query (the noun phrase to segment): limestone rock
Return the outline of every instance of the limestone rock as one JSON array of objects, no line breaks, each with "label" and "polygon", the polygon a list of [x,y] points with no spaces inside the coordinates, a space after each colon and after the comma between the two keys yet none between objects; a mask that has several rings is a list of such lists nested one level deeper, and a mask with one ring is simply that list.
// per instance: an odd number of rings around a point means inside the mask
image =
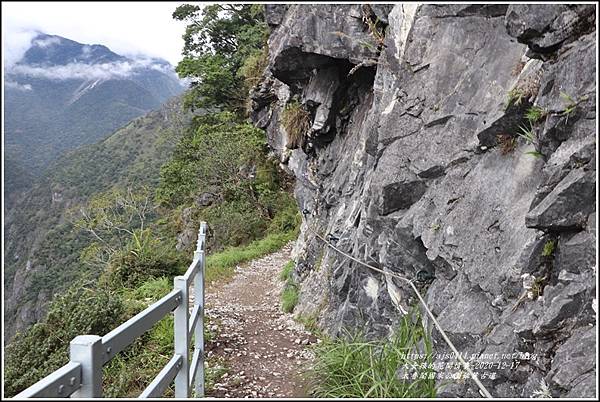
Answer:
[{"label": "limestone rock", "polygon": [[526,223],[527,227],[539,229],[559,231],[564,230],[583,229],[587,223],[589,214],[592,213],[595,207],[596,188],[595,181],[595,173],[591,172],[586,172],[580,169],[575,169],[570,172],[536,207],[527,214],[526,219]]},{"label": "limestone rock", "polygon": [[[594,327],[588,328],[581,328],[575,331],[569,340],[562,345],[557,351],[552,364],[552,368],[548,375],[551,382],[564,389],[568,389],[580,382],[584,374],[591,374],[595,367],[595,362],[588,356],[595,356],[597,347],[595,337],[596,332]],[[581,387],[579,392],[586,392]]]},{"label": "limestone rock", "polygon": [[[582,340],[590,351],[590,340],[580,332],[594,322],[595,268],[595,241],[596,89],[594,17],[590,5],[440,5],[405,3],[392,6],[320,5],[289,5],[282,17],[275,17],[269,43],[269,67],[262,84],[256,90],[252,119],[266,130],[269,144],[281,158],[283,166],[296,176],[295,196],[304,215],[300,235],[295,247],[296,271],[302,290],[297,310],[318,317],[318,324],[333,337],[344,328],[362,328],[369,337],[385,337],[418,300],[405,281],[375,272],[327,248],[313,233],[335,234],[337,247],[361,261],[412,281],[423,270],[435,279],[420,286],[429,306],[460,350],[536,353],[541,357],[486,384],[495,397],[530,397],[545,377],[553,396],[590,395],[596,392],[589,377],[595,368],[593,351],[568,358],[566,351]],[[282,110],[292,98],[309,108],[312,127],[306,135],[308,146],[290,151],[278,120]],[[530,143],[518,136],[519,127],[527,123],[525,115],[533,105],[545,112],[531,127],[536,136]],[[469,381],[444,388],[443,396],[479,397],[476,385]],[[537,294],[523,299],[522,274],[536,277]],[[370,30],[368,22],[373,17],[387,27],[381,43]],[[571,367],[577,378],[564,377],[556,359]],[[448,348],[437,332],[432,331],[435,350]],[[514,140],[513,149],[502,149],[499,135]],[[508,104],[509,93],[521,92],[521,101]],[[545,245],[550,239],[556,243],[546,256]],[[425,323],[431,328],[431,322],[422,311]]]},{"label": "limestone rock", "polygon": [[595,23],[595,7],[591,5],[565,5],[511,4],[508,9],[506,15],[506,22],[508,33],[523,43],[527,43],[533,51],[542,53],[554,51],[566,41],[592,29]]}]

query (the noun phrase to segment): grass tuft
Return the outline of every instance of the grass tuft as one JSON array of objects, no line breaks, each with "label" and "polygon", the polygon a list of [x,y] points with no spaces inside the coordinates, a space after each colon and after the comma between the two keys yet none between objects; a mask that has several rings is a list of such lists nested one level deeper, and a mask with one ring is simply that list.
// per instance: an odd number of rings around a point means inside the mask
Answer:
[{"label": "grass tuft", "polygon": [[279,276],[280,280],[286,282],[292,279],[291,278],[291,277],[295,264],[294,260],[290,260],[283,268]]},{"label": "grass tuft", "polygon": [[295,261],[291,260],[284,266],[279,276],[280,280],[285,282],[285,286],[281,294],[281,300],[282,310],[287,313],[291,313],[294,309],[298,301],[299,295],[299,287],[292,276],[295,265]]},{"label": "grass tuft", "polygon": [[548,240],[544,245],[544,247],[542,251],[542,256],[544,257],[548,257],[553,255],[555,250],[556,245],[556,241],[554,240]]},{"label": "grass tuft", "polygon": [[310,128],[310,113],[298,102],[290,102],[285,108],[282,113],[282,125],[287,133],[289,145],[288,148],[293,149],[301,145],[302,139],[304,135]]},{"label": "grass tuft", "polygon": [[307,330],[318,337],[322,337],[322,332],[317,323],[318,318],[318,314],[298,314],[295,318],[294,316],[295,321],[304,325]]},{"label": "grass tuft", "polygon": [[517,133],[521,138],[525,139],[526,143],[529,145],[534,143],[535,139],[535,134],[532,126],[530,124],[529,127],[522,125],[521,124],[519,132]]},{"label": "grass tuft", "polygon": [[507,101],[505,105],[505,110],[509,109],[512,105],[518,106],[521,104],[525,96],[525,92],[518,88],[513,88],[508,92]]},{"label": "grass tuft", "polygon": [[209,362],[206,368],[205,373],[205,393],[210,392],[215,389],[215,384],[217,384],[224,374],[230,372],[223,358],[217,356]]},{"label": "grass tuft", "polygon": [[294,230],[286,233],[279,233],[271,234],[262,239],[254,241],[247,245],[227,248],[221,252],[207,256],[205,279],[207,284],[219,279],[228,279],[233,276],[235,267],[240,264],[276,251],[295,238],[297,234]]},{"label": "grass tuft", "polygon": [[560,97],[563,101],[564,102],[569,105],[576,105],[577,103],[577,101],[571,96],[565,92],[560,91]]},{"label": "grass tuft", "polygon": [[564,116],[566,116],[566,122],[568,122],[568,119],[570,115],[574,113],[578,105],[581,101],[587,100],[587,96],[585,96],[578,101],[577,101],[572,97],[568,94],[564,92],[560,92],[560,96],[562,100],[565,104],[565,108],[562,114]]},{"label": "grass tuft", "polygon": [[526,119],[531,123],[529,124],[533,124],[539,121],[547,115],[547,111],[544,109],[540,107],[536,106],[532,106],[527,110],[525,115]]},{"label": "grass tuft", "polygon": [[282,310],[287,313],[291,313],[294,309],[298,301],[299,297],[299,288],[297,284],[292,282],[292,283],[288,282],[285,287],[281,295]]},{"label": "grass tuft", "polygon": [[[351,334],[335,339],[326,339],[315,347],[316,362],[308,373],[311,384],[311,394],[316,397],[336,398],[432,398],[436,396],[434,373],[431,368],[422,368],[422,364],[431,362],[431,342],[418,318],[413,321],[409,316],[405,316],[391,338],[373,341],[367,341],[361,333]],[[410,353],[419,354],[423,358],[411,359]],[[423,345],[425,351],[419,352],[419,345]]]},{"label": "grass tuft", "polygon": [[527,151],[529,152],[525,152],[525,154],[530,155],[536,158],[543,158],[544,156],[543,154],[538,151]]}]

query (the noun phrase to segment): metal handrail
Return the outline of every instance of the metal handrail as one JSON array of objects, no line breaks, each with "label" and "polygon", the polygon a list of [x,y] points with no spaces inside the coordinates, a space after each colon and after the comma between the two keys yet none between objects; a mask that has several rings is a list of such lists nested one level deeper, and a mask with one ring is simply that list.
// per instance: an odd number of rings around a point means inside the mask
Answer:
[{"label": "metal handrail", "polygon": [[[70,362],[15,396],[19,399],[34,398],[63,398],[67,397],[90,398],[102,397],[102,366],[123,350],[170,313],[174,311],[174,355],[171,359],[142,393],[139,398],[160,397],[171,383],[175,381],[175,398],[190,398],[192,389],[195,389],[197,397],[204,397],[204,289],[206,222],[201,222],[193,261],[183,276],[174,277],[174,290],[141,312],[102,337],[95,335],[79,335],[70,342]],[[191,316],[189,310],[189,288],[193,280],[194,286],[194,306]],[[194,337],[194,349],[192,361],[190,366],[190,340]]]},{"label": "metal handrail", "polygon": [[182,357],[179,355],[174,355],[157,376],[142,393],[138,398],[160,398],[164,393],[167,388],[172,382],[180,369]]},{"label": "metal handrail", "polygon": [[180,290],[173,290],[161,299],[144,310],[129,320],[119,326],[102,337],[102,343],[104,351],[103,363],[110,361],[114,356],[133,343],[133,341],[150,329],[158,322],[180,305],[182,297]]},{"label": "metal handrail", "polygon": [[18,399],[33,398],[53,398],[68,397],[76,391],[81,385],[81,365],[78,363],[70,362],[14,397]]}]

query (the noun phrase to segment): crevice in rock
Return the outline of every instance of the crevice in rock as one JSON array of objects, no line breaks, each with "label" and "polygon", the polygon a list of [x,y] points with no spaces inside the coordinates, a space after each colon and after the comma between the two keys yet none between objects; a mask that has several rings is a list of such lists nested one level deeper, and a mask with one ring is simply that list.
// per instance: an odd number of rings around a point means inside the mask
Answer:
[{"label": "crevice in rock", "polygon": [[[349,76],[349,72],[355,67],[348,59],[339,59],[312,53],[304,53],[296,48],[285,49],[285,54],[278,57],[286,60],[286,64],[275,62],[271,70],[274,76],[289,86],[292,93],[292,98],[301,98],[311,116],[312,127],[307,134],[302,146],[303,151],[308,155],[313,155],[318,148],[325,147],[339,134],[344,133],[352,112],[361,101],[366,93],[371,93],[376,70],[374,66],[364,67]],[[319,80],[320,74],[325,74],[321,80],[311,84],[312,80]],[[294,63],[290,62],[289,57],[296,59]],[[333,84],[334,88],[333,94],[329,93]],[[326,78],[333,73],[336,77]]]},{"label": "crevice in rock", "polygon": [[[467,6],[454,13],[439,15],[428,15],[433,19],[459,18],[468,17],[495,18],[504,17],[509,6],[505,4],[490,4],[492,5],[477,4]],[[430,7],[434,7],[440,10],[444,10],[441,5],[430,5]],[[457,6],[462,7],[463,5]]]},{"label": "crevice in rock", "polygon": [[415,130],[408,133],[381,140],[378,142],[383,146],[382,150],[384,149],[398,140],[409,137],[410,136],[416,134],[420,131],[421,131],[421,127],[420,127]]},{"label": "crevice in rock", "polygon": [[433,127],[439,125],[443,125],[449,121],[450,119],[454,117],[454,115],[446,115],[448,116],[441,117],[427,123],[425,123],[424,127],[427,128]]},{"label": "crevice in rock", "polygon": [[419,200],[427,190],[427,186],[425,182],[420,180],[415,180],[411,181],[405,181],[392,183],[383,187],[382,192],[379,210],[381,216],[385,216],[397,211],[409,208],[413,204]]},{"label": "crevice in rock", "polygon": [[358,228],[360,223],[361,217],[361,215],[362,211],[359,211],[355,220],[354,221],[353,226],[356,228]]},{"label": "crevice in rock", "polygon": [[330,111],[331,128],[326,136],[318,136],[315,140],[315,146],[320,147],[325,146],[333,140],[337,135],[342,135],[347,132],[347,127],[352,113],[361,101],[365,99],[365,94],[372,92],[374,78],[376,71],[374,67],[365,67],[348,77],[347,72],[351,65],[348,61],[343,67],[338,70],[340,73],[340,85],[334,94]]},{"label": "crevice in rock", "polygon": [[526,122],[525,115],[526,111],[533,105],[527,100],[523,100],[517,105],[510,105],[502,116],[491,124],[490,126],[477,134],[479,141],[479,148],[484,147],[490,148],[498,145],[498,135],[508,135],[512,137],[515,137],[521,126]]}]

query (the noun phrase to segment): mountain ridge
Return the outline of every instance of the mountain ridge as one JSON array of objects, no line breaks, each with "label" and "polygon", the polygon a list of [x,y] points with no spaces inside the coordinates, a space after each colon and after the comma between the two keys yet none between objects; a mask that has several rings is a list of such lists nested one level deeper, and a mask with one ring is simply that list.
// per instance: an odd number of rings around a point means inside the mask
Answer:
[{"label": "mountain ridge", "polygon": [[4,144],[6,155],[15,167],[6,173],[7,179],[15,184],[5,191],[6,202],[5,211],[11,208],[17,197],[10,190],[27,187],[27,178],[18,172],[25,171],[38,178],[50,163],[68,150],[98,141],[133,119],[159,107],[166,100],[183,92],[184,87],[175,74],[172,66],[164,60],[156,58],[129,58],[113,52],[106,46],[97,44],[90,45],[81,43],[56,35],[39,33],[32,39],[31,46],[15,64],[5,68],[5,139]]}]

